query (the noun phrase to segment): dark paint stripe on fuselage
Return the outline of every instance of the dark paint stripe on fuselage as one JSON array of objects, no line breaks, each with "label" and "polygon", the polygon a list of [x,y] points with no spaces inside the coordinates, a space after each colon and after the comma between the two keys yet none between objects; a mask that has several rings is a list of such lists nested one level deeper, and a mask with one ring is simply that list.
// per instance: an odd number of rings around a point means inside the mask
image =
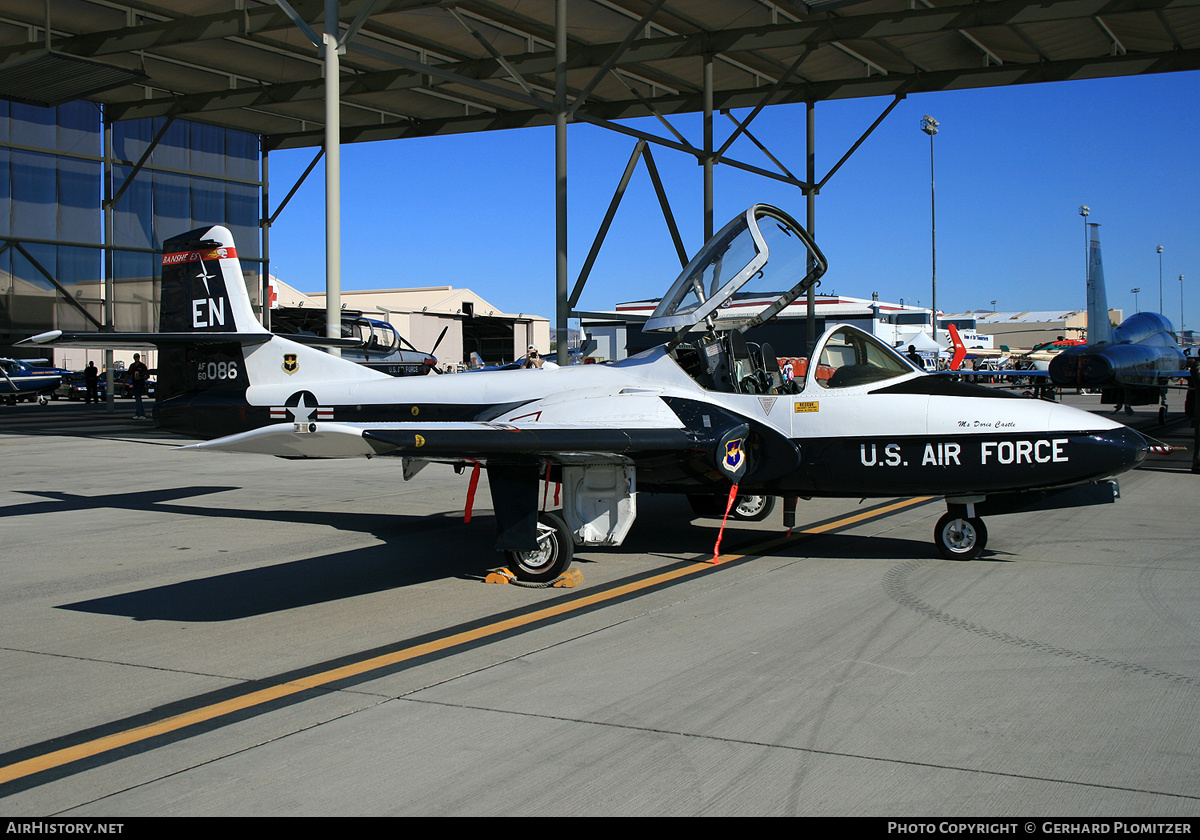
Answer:
[{"label": "dark paint stripe on fuselage", "polygon": [[769,485],[776,492],[820,496],[848,496],[943,495],[1063,486],[1118,474],[1133,468],[1145,458],[1145,439],[1135,431],[1121,427],[1102,431],[1015,433],[980,435],[841,437],[795,440],[801,450],[802,466],[797,472]]}]

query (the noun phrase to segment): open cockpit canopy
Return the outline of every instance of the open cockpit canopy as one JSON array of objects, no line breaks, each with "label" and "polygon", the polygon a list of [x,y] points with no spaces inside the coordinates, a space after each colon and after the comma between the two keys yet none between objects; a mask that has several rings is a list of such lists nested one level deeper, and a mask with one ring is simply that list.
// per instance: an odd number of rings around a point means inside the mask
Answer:
[{"label": "open cockpit canopy", "polygon": [[826,260],[807,232],[785,213],[771,206],[760,204],[752,207],[721,229],[688,264],[645,324],[644,329],[658,331],[674,330],[677,334],[675,342],[702,323],[711,329],[744,331],[767,321],[816,283],[827,268]]}]

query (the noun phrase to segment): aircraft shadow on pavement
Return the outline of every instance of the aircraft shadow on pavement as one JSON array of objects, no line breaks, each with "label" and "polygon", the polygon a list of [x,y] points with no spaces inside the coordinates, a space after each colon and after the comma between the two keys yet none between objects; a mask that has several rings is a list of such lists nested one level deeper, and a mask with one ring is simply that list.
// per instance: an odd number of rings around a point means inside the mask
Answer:
[{"label": "aircraft shadow on pavement", "polygon": [[[92,613],[124,616],[137,620],[212,622],[228,621],[360,596],[450,577],[478,580],[503,562],[492,547],[493,517],[477,515],[466,529],[449,517],[397,517],[388,535],[377,533],[385,543],[105,597],[61,605],[61,609]],[[928,543],[905,539],[824,534],[804,547],[802,557],[897,560],[930,557]],[[648,534],[617,551],[652,552],[664,550],[663,535]],[[742,532],[725,535],[731,550],[737,551],[736,544],[757,543],[770,534]],[[603,554],[577,558],[582,563],[603,562]],[[701,543],[691,560],[712,549]],[[702,537],[709,529],[691,528]],[[663,568],[670,567],[673,558],[666,556]],[[678,555],[680,548],[675,546],[671,554]],[[453,548],[447,552],[448,536]],[[786,556],[796,553],[784,548]]]},{"label": "aircraft shadow on pavement", "polygon": [[345,599],[448,577],[481,578],[489,568],[499,565],[499,556],[491,548],[490,516],[487,524],[457,537],[453,553],[445,551],[445,530],[452,526],[442,518],[426,529],[398,523],[392,536],[382,544],[244,570],[90,600],[61,605],[60,609],[130,617],[136,620],[162,620],[200,622],[227,621]]},{"label": "aircraft shadow on pavement", "polygon": [[[222,519],[255,520],[282,528],[293,523],[373,534],[381,543],[89,600],[60,605],[61,609],[149,620],[208,622],[226,621],[344,599],[446,578],[480,580],[492,569],[503,565],[503,557],[493,549],[494,519],[488,512],[477,512],[465,527],[459,511],[420,516],[395,513],[349,515],[341,511],[297,510],[244,510],[223,505],[207,507],[177,502],[240,488],[221,486],[192,486],[100,496],[85,496],[55,491],[18,491],[41,499],[0,509],[0,515],[59,513],[95,509],[151,511]],[[658,497],[650,499],[622,548],[579,548],[578,564],[603,563],[605,555],[647,554],[662,557],[664,570],[673,562],[694,561],[710,554],[721,520],[693,517],[684,499]],[[771,551],[782,556],[882,560],[929,559],[932,551],[927,541],[836,533],[804,537]],[[782,535],[781,527],[729,522],[721,552],[735,554],[753,551],[755,546]],[[987,551],[983,559],[1002,559]]]},{"label": "aircraft shadow on pavement", "polygon": [[41,514],[62,514],[90,510],[102,510],[107,509],[136,511],[157,510],[180,513],[205,510],[188,506],[172,506],[165,503],[240,489],[235,486],[191,486],[153,490],[103,494],[91,496],[50,490],[12,490],[18,494],[35,497],[37,501],[0,507],[0,517],[8,517]]},{"label": "aircraft shadow on pavement", "polygon": [[223,621],[451,577],[481,578],[504,561],[492,547],[494,524],[492,516],[476,514],[471,524],[463,527],[461,511],[420,516],[399,513],[353,514],[337,511],[276,509],[256,510],[179,503],[185,500],[242,488],[230,486],[191,486],[178,488],[90,496],[54,491],[15,491],[38,499],[0,508],[0,516],[69,513],[87,510],[123,510],[254,521],[282,529],[290,525],[326,525],[333,531],[350,529],[379,538],[380,544],[102,598],[62,605],[63,609],[127,616],[140,620]]}]

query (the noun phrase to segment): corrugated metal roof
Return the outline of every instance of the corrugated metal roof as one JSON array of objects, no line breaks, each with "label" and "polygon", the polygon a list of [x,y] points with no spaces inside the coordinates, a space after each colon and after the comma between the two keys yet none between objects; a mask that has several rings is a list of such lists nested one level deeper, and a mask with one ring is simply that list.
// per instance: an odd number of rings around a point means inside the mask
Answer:
[{"label": "corrugated metal roof", "polygon": [[0,98],[42,106],[54,106],[145,80],[146,76],[138,71],[110,65],[75,56],[46,51],[41,51],[32,56],[25,56],[0,66]]},{"label": "corrugated metal roof", "polygon": [[1082,315],[1086,315],[1086,310],[1051,310],[1044,311],[972,313],[980,326],[1008,323],[1040,323],[1064,321]]},{"label": "corrugated metal roof", "polygon": [[[879,0],[801,3],[784,0],[567,0],[567,107],[583,100],[573,119],[590,122],[701,111],[705,61],[712,58],[715,107],[725,108],[1036,82],[1200,69],[1200,0],[1078,0],[1066,4],[1014,0]],[[116,119],[169,115],[263,134],[270,148],[320,145],[324,123],[322,65],[315,47],[278,4],[261,0],[158,0],[153,4],[96,0],[49,0],[50,46],[58,54],[90,58],[116,69],[145,74],[144,81],[86,94]],[[361,13],[365,18],[341,59],[342,142],[444,134],[550,124],[554,120],[554,3],[547,0],[445,3],[422,0],[351,0],[339,4],[339,30],[344,32]],[[44,3],[0,0],[0,69],[46,48]],[[322,0],[295,0],[291,6],[317,34],[324,29]]]}]

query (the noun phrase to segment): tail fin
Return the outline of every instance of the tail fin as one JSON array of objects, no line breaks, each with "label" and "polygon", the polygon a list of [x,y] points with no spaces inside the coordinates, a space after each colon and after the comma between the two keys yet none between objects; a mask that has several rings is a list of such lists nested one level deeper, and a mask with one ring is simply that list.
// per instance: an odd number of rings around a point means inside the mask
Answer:
[{"label": "tail fin", "polygon": [[1088,327],[1087,340],[1088,345],[1112,342],[1112,331],[1109,314],[1098,233],[1099,224],[1089,223],[1091,230],[1087,285]]},{"label": "tail fin", "polygon": [[[316,392],[367,379],[390,380],[390,376],[268,332],[254,314],[231,232],[220,225],[190,231],[165,241],[162,262],[159,331],[155,333],[88,332],[71,334],[56,330],[25,340],[33,344],[91,347],[104,346],[136,347],[153,346],[159,349],[154,415],[158,427],[197,437],[216,437],[270,424],[278,405],[295,406],[300,399],[310,400],[304,405],[316,405]],[[262,392],[256,400],[249,399],[252,386]]]},{"label": "tail fin", "polygon": [[949,366],[951,371],[958,371],[966,356],[966,349],[955,324],[949,324],[949,331],[954,351]]},{"label": "tail fin", "polygon": [[160,300],[158,375],[156,417],[160,424],[183,431],[181,415],[194,396],[201,395],[206,404],[243,400],[248,383],[243,350],[247,341],[265,341],[271,336],[254,315],[231,231],[222,226],[210,226],[186,232],[166,240],[163,246]]},{"label": "tail fin", "polygon": [[165,241],[162,265],[160,330],[169,333],[202,332],[267,333],[254,313],[242,274],[232,235],[223,225],[193,230]]}]

